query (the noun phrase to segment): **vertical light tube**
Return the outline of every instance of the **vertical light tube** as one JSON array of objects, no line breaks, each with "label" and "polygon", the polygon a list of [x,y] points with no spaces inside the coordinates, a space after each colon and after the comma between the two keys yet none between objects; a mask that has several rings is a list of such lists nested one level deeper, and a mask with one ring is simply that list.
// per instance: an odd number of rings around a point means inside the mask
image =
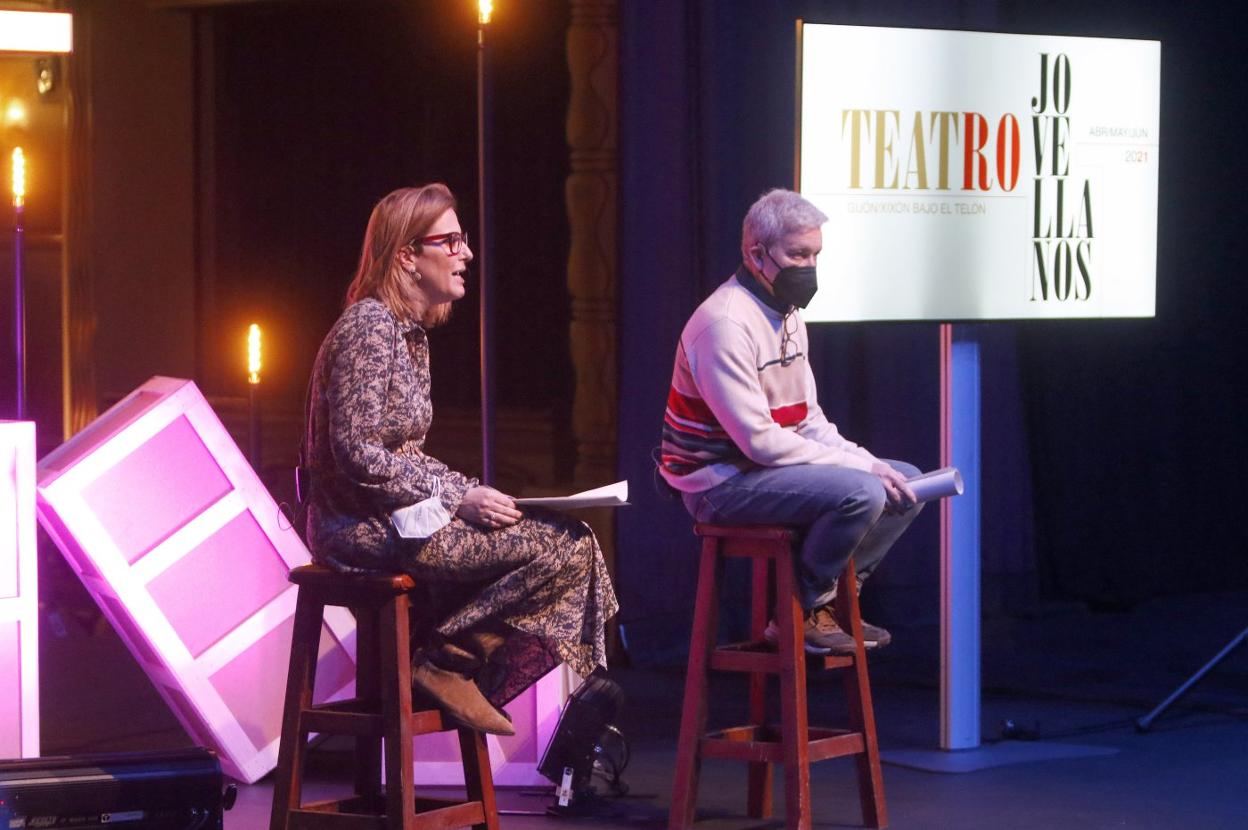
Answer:
[{"label": "vertical light tube", "polygon": [[14,209],[14,337],[16,402],[16,420],[25,420],[27,416],[26,387],[25,321],[23,260],[24,211],[26,188],[26,162],[22,147],[15,147],[12,153],[12,202]]},{"label": "vertical light tube", "polygon": [[479,324],[482,451],[482,482],[491,485],[494,481],[494,462],[495,430],[494,405],[493,291],[492,274],[493,242],[491,217],[493,176],[490,137],[492,125],[488,64],[487,31],[493,10],[492,0],[479,0],[477,78],[478,192],[478,245],[476,253],[479,278],[480,320]]},{"label": "vertical light tube", "polygon": [[261,448],[260,404],[258,394],[262,364],[261,341],[261,331],[258,324],[252,323],[248,330],[248,360],[249,422],[248,438],[249,460],[257,475],[261,469]]}]

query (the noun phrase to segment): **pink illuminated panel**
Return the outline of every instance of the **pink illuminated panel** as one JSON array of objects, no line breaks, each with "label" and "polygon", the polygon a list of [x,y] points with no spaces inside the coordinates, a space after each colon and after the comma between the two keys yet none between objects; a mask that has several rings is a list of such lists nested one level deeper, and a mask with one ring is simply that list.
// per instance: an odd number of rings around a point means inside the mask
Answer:
[{"label": "pink illuminated panel", "polygon": [[39,755],[38,644],[35,527],[35,428],[32,422],[0,422],[0,758],[34,757]]},{"label": "pink illuminated panel", "polygon": [[149,583],[149,591],[159,606],[165,609],[169,621],[192,655],[197,657],[206,649],[288,588],[288,568],[271,542],[249,512],[242,512],[180,559],[177,567],[165,570]]},{"label": "pink illuminated panel", "polygon": [[211,682],[253,743],[258,746],[266,745],[279,738],[284,697],[272,694],[272,689],[284,690],[289,659],[292,625],[287,623],[275,628],[211,676]]},{"label": "pink illuminated panel", "polygon": [[4,667],[0,674],[0,758],[9,758],[21,755],[22,715],[22,703],[21,684],[22,674],[20,662],[21,650],[21,625],[16,621],[0,621],[0,667]]},{"label": "pink illuminated panel", "polygon": [[[218,752],[227,774],[252,783],[275,766],[296,589],[287,579],[288,570],[311,560],[296,533],[278,519],[278,509],[193,382],[157,376],[38,464],[38,517],[190,735]],[[318,701],[349,695],[354,657],[354,621],[345,609],[328,609],[317,688]]]},{"label": "pink illuminated panel", "polygon": [[96,510],[99,521],[128,562],[132,563],[186,522],[220,499],[233,487],[186,418],[176,419],[149,440],[136,448],[84,488],[83,497]]}]

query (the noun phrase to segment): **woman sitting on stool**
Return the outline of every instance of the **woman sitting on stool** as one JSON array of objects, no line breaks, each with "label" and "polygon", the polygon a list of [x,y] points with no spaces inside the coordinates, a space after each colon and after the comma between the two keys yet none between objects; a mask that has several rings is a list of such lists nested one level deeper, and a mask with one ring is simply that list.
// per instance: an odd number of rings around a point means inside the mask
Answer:
[{"label": "woman sitting on stool", "polygon": [[357,272],[347,292],[346,308],[319,348],[312,375],[304,460],[313,480],[307,535],[316,561],[342,571],[405,571],[417,580],[422,599],[415,606],[430,610],[432,633],[414,633],[413,684],[456,721],[483,732],[508,735],[515,731],[499,708],[562,661],[583,677],[605,664],[604,625],[618,607],[598,543],[586,524],[554,512],[518,509],[512,498],[452,469],[422,451],[432,418],[427,331],[446,320],[452,303],[465,295],[464,275],[473,256],[456,214],[454,197],[443,184],[395,190],[380,201],[370,216]]}]

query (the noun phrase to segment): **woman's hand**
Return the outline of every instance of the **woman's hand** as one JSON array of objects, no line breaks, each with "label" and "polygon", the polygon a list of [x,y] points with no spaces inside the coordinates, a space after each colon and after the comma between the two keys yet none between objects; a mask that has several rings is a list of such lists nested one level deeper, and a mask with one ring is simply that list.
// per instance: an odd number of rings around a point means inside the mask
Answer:
[{"label": "woman's hand", "polygon": [[504,527],[514,524],[522,518],[522,512],[516,508],[513,498],[487,486],[477,486],[468,490],[455,514],[467,521],[491,529]]},{"label": "woman's hand", "polygon": [[903,475],[889,465],[881,461],[876,461],[872,466],[871,473],[877,476],[883,483],[888,500],[885,512],[903,513],[912,508],[917,502],[917,497]]}]

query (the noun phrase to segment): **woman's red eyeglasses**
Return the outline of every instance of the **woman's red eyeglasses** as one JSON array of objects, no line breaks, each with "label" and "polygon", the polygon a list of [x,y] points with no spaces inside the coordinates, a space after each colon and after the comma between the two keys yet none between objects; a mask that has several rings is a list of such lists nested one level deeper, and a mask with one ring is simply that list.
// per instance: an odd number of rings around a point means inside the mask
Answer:
[{"label": "woman's red eyeglasses", "polygon": [[449,255],[457,255],[464,246],[468,244],[468,234],[464,232],[450,232],[419,238],[415,238],[408,244],[413,246],[430,245],[444,245]]}]

